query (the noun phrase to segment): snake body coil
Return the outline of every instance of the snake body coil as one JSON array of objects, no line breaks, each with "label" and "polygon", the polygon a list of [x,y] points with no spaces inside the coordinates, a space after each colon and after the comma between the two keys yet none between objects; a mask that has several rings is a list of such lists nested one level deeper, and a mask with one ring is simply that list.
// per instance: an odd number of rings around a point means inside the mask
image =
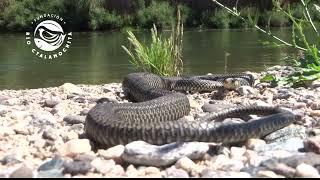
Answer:
[{"label": "snake body coil", "polygon": [[[122,84],[124,92],[131,100],[136,101],[135,103],[100,103],[93,107],[87,115],[85,123],[85,132],[90,139],[103,146],[109,146],[121,144],[126,144],[132,141],[141,140],[149,143],[158,145],[180,141],[186,142],[191,141],[216,142],[229,143],[243,141],[249,138],[259,137],[264,136],[274,131],[284,127],[295,121],[299,117],[289,111],[276,107],[267,107],[255,106],[228,108],[217,113],[211,113],[201,118],[194,121],[186,121],[181,118],[190,113],[190,106],[188,98],[183,93],[171,91],[174,90],[197,91],[211,91],[215,89],[224,87],[224,81],[229,78],[233,78],[238,79],[241,85],[252,85],[254,80],[251,75],[240,74],[195,76],[191,77],[161,77],[153,74],[145,73],[133,73],[126,76]],[[267,115],[256,120],[243,123],[226,124],[211,122],[214,120],[236,117],[242,117],[250,114]]]}]

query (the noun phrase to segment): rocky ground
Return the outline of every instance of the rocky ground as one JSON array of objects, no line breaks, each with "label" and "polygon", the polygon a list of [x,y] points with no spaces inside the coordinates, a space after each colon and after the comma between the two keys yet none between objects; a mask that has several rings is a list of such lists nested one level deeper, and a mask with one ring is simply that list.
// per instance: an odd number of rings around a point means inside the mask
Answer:
[{"label": "rocky ground", "polygon": [[[215,92],[188,94],[192,110],[189,116],[184,117],[189,121],[194,120],[209,112],[218,111],[223,108],[231,106],[254,104],[259,105],[280,105],[303,115],[302,120],[285,128],[260,139],[250,139],[246,142],[233,145],[224,145],[217,143],[207,143],[195,142],[165,145],[161,147],[147,144],[141,141],[133,142],[125,146],[120,145],[106,149],[98,149],[85,137],[84,130],[85,117],[89,109],[93,107],[99,98],[107,98],[111,101],[126,102],[120,84],[116,83],[101,85],[75,85],[68,83],[58,87],[26,90],[0,90],[0,177],[319,177],[320,165],[320,131],[319,127],[320,111],[320,82],[315,82],[307,88],[271,88],[268,83],[259,83],[259,78],[268,72],[280,76],[286,75],[292,71],[291,67],[274,66],[261,73],[252,73],[257,79],[256,85],[252,88],[243,86],[236,91],[227,92],[223,100]],[[167,148],[167,151],[159,151],[159,148]],[[231,119],[225,121],[241,121]]]}]

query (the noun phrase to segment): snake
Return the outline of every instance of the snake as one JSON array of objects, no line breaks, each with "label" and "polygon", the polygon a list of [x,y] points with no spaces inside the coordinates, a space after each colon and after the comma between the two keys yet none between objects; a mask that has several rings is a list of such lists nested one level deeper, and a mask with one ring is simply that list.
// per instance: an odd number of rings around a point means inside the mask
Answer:
[{"label": "snake", "polygon": [[[195,141],[206,142],[233,143],[242,142],[251,138],[260,138],[289,125],[302,117],[288,109],[275,106],[258,106],[254,105],[230,107],[217,112],[212,112],[192,121],[182,118],[190,113],[190,103],[185,92],[211,92],[218,89],[230,89],[245,85],[251,87],[254,83],[254,77],[250,74],[239,73],[237,74],[216,74],[193,76],[182,76],[172,77],[160,76],[156,74],[141,72],[127,74],[124,78],[122,84],[123,94],[131,101],[118,103],[116,102],[100,102],[90,109],[85,119],[84,130],[87,137],[92,141],[101,146],[108,147],[121,144],[125,145],[131,142],[140,140],[155,145],[161,145],[176,142],[188,142]],[[261,115],[259,118],[249,120],[239,123],[226,123],[220,122],[227,118],[242,118],[251,114]]]}]

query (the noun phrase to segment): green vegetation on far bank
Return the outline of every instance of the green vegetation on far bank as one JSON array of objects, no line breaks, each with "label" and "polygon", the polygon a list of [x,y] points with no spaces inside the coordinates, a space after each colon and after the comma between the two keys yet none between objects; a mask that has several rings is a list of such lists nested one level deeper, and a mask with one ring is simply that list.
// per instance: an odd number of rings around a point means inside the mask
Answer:
[{"label": "green vegetation on far bank", "polygon": [[[246,28],[251,27],[249,23],[244,22],[231,15],[222,9],[209,7],[205,8],[195,7],[191,6],[187,1],[151,0],[136,0],[128,3],[128,10],[120,10],[113,3],[118,3],[114,0],[0,0],[0,31],[24,31],[30,29],[30,24],[33,19],[38,16],[47,13],[52,13],[60,15],[66,20],[68,28],[73,31],[115,30],[131,28],[137,28],[150,29],[154,23],[159,28],[170,29],[174,16],[174,10],[178,2],[181,6],[182,20],[186,28]],[[267,26],[268,24],[272,27],[290,26],[290,21],[288,17],[283,15],[274,9],[264,9],[248,4],[238,9],[242,16],[249,17],[254,21],[261,26]],[[298,16],[303,15],[303,7],[299,4],[292,4],[292,6],[296,6],[293,13]],[[315,21],[320,21],[320,16],[315,9],[310,8],[311,15]],[[214,2],[208,1],[208,5],[213,6]]]}]

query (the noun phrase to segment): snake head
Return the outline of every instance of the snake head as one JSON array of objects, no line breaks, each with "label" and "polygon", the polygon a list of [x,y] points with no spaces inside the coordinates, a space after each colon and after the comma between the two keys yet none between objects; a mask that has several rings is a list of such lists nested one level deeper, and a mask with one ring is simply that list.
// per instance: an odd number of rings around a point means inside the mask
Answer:
[{"label": "snake head", "polygon": [[240,81],[238,79],[234,78],[226,78],[225,80],[224,78],[223,84],[224,88],[228,90],[234,90],[240,87],[241,85]]}]

